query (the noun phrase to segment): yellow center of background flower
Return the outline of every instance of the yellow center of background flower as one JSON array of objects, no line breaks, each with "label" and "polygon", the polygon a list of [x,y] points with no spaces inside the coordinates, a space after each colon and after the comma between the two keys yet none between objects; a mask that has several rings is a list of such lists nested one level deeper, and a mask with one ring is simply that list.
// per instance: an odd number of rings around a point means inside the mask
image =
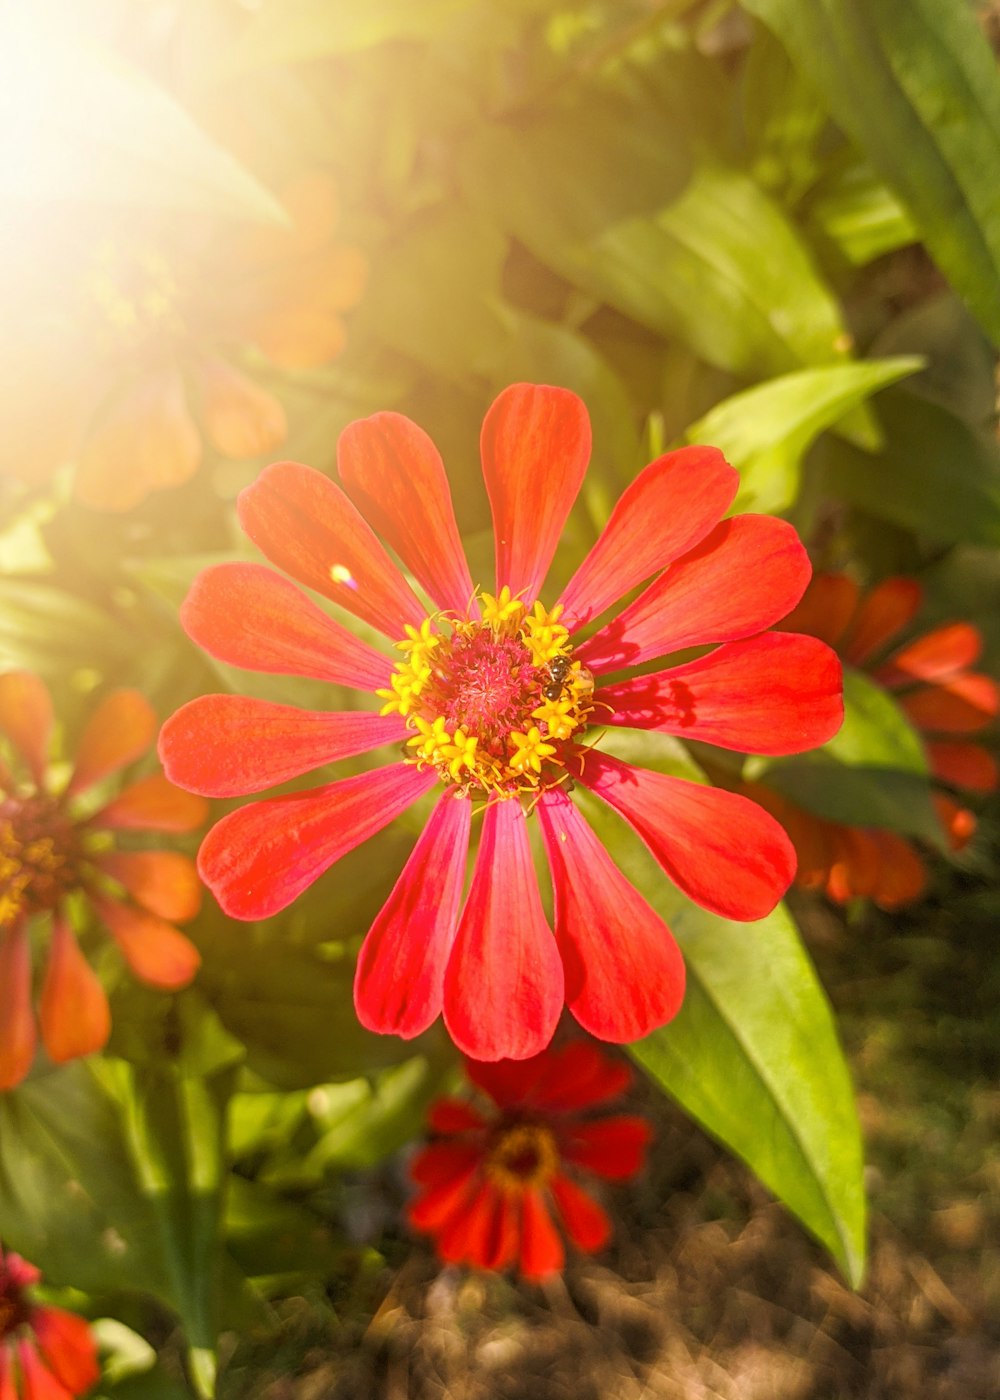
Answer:
[{"label": "yellow center of background flower", "polygon": [[503,1127],[497,1133],[489,1148],[484,1165],[485,1175],[499,1188],[510,1191],[519,1191],[542,1186],[558,1171],[559,1155],[554,1136],[548,1128],[540,1124],[521,1123]]}]

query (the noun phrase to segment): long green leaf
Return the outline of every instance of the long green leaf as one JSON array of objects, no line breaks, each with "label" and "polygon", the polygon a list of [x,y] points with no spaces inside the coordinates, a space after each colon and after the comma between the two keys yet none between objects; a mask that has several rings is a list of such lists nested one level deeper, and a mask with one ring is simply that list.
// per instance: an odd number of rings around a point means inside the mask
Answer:
[{"label": "long green leaf", "polygon": [[686,442],[716,445],[740,471],[741,483],[734,509],[778,513],[788,508],[797,497],[802,456],[817,436],[880,389],[921,368],[923,361],[917,357],[901,357],[792,372],[725,399],[685,432]]},{"label": "long green leaf", "polygon": [[[618,865],[671,926],[684,952],[689,982],[682,1010],[672,1023],[631,1047],[631,1053],[658,1084],[720,1141],[737,1154],[831,1252],[853,1284],[861,1279],[865,1256],[865,1204],[862,1183],[862,1149],[851,1083],[826,999],[790,917],[781,906],[765,919],[745,926],[698,910],[669,885],[649,852],[617,818],[584,797],[588,818]],[[697,779],[697,769],[675,747],[645,735],[621,734],[613,738],[615,752],[645,765]]]},{"label": "long green leaf", "polygon": [[800,68],[809,75],[831,113],[911,211],[930,250],[995,342],[1000,340],[1000,94],[995,60],[975,21],[972,6],[957,0],[743,0],[744,6],[778,35]]}]

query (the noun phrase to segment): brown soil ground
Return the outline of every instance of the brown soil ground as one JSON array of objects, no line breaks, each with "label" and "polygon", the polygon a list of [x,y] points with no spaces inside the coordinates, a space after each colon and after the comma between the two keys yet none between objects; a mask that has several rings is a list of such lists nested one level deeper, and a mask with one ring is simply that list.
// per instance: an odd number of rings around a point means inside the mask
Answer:
[{"label": "brown soil ground", "polygon": [[563,1277],[541,1288],[438,1266],[427,1250],[399,1248],[400,1268],[380,1275],[369,1312],[311,1334],[292,1367],[252,1386],[253,1400],[915,1400],[992,1400],[1000,1395],[1000,1166],[991,1152],[1000,1122],[1000,959],[995,932],[1000,923],[990,895],[954,896],[893,921],[869,911],[853,927],[841,914],[809,904],[799,910],[825,984],[831,991],[854,1070],[868,1146],[868,1184],[872,1205],[871,1259],[867,1280],[858,1294],[846,1287],[826,1255],[744,1169],[650,1090],[641,1105],[658,1119],[658,1142],[646,1179],[618,1195],[615,1244],[599,1259],[577,1261]]}]

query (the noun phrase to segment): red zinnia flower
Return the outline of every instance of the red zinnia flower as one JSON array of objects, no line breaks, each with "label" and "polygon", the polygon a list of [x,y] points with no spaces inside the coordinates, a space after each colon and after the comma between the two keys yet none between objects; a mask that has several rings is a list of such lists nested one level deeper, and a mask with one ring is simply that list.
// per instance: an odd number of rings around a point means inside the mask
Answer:
[{"label": "red zinnia flower", "polygon": [[[898,645],[922,604],[923,591],[918,581],[903,577],[888,578],[863,596],[857,582],[841,572],[815,575],[801,602],[781,626],[814,635],[836,648],[846,664],[863,670],[897,697],[901,710],[924,737],[932,777],[949,788],[985,793],[998,787],[998,767],[992,753],[966,737],[988,727],[1000,709],[1000,689],[992,678],[970,670],[983,650],[980,632],[969,622],[951,622]],[[924,862],[909,840],[893,831],[842,825],[822,819],[758,785],[748,790],[784,824],[798,852],[797,884],[822,889],[838,903],[863,895],[888,911],[919,898],[927,882]],[[933,800],[953,850],[962,849],[974,831],[977,819],[947,791],[936,791]]]},{"label": "red zinnia flower", "polygon": [[95,1345],[90,1329],[83,1319],[62,1309],[33,1302],[26,1291],[41,1278],[39,1271],[16,1254],[4,1251],[0,1246],[0,1400],[76,1400],[94,1385],[100,1374]]},{"label": "red zinnia flower", "polygon": [[35,915],[51,914],[51,935],[39,1008],[42,1038],[50,1058],[59,1063],[98,1050],[111,1030],[108,1003],[101,983],[81,953],[64,906],[68,896],[81,891],[119,946],[134,975],[151,985],[172,990],[191,981],[199,962],[197,950],[169,921],[193,918],[200,901],[200,888],[193,862],[177,852],[116,850],[111,833],[122,830],[186,832],[205,819],[205,803],[174,787],[161,773],[140,779],[95,809],[92,788],[150,748],[157,728],[154,713],[142,695],[130,689],[110,693],[98,706],[84,730],[69,783],[54,791],[49,785],[47,768],[54,718],[51,697],[40,677],[26,671],[0,674],[0,736],[10,741],[12,766],[0,759],[0,1091],[13,1087],[27,1074],[34,1056],[36,1036],[31,1000],[31,948],[28,929]]},{"label": "red zinnia flower", "polygon": [[448,1263],[469,1263],[485,1269],[501,1269],[515,1263],[526,1278],[540,1278],[564,1267],[564,1246],[552,1218],[555,1213],[573,1244],[587,1253],[601,1249],[611,1235],[610,1221],[599,1203],[566,1174],[566,1166],[614,1181],[629,1179],[640,1170],[652,1132],[641,1116],[592,1117],[587,1112],[619,1096],[632,1081],[629,1068],[582,1041],[525,1060],[485,1064],[466,1059],[467,1078],[496,1105],[488,1115],[461,1099],[440,1099],[430,1109],[428,1122],[441,1139],[420,1150],[411,1165],[411,1175],[421,1189],[407,1213],[415,1228],[433,1235],[439,1256]]},{"label": "red zinnia flower", "polygon": [[[597,1038],[629,1042],[674,1015],[683,995],[683,961],[666,925],[615,866],[569,796],[579,782],[633,825],[672,880],[700,905],[733,919],[756,920],[770,911],[793,877],[794,854],[778,822],[742,796],[625,763],[595,748],[595,731],[614,725],[665,732],[744,751],[786,754],[813,747],[836,731],[842,715],[840,666],[831,650],[813,638],[761,633],[799,600],[810,573],[807,555],[790,525],[764,515],[721,520],[737,489],[738,475],[715,448],[689,447],[657,459],[626,489],[600,537],[554,606],[545,608],[538,593],[588,464],[591,434],[584,404],[564,389],[517,384],[501,394],[484,420],[481,457],[496,530],[496,595],[479,593],[468,574],[441,459],[422,429],[398,413],[382,413],[347,426],[337,446],[342,487],[300,463],[273,464],[238,499],[242,527],[274,563],[393,640],[396,664],[329,618],[298,589],[262,565],[223,563],[199,576],[181,611],[188,634],[215,656],[249,668],[318,677],[380,696],[381,713],[315,713],[229,694],[194,699],[163,726],[160,755],[171,778],[196,792],[224,796],[252,793],[332,761],[394,743],[405,748],[382,766],[309,791],[261,801],[225,816],[202,843],[198,868],[226,912],[245,920],[268,917],[289,904],[327,868],[437,786],[445,789],[360,954],[355,991],[359,1018],[373,1030],[410,1037],[426,1029],[441,1012],[458,1047],[478,1059],[528,1058],[549,1044],[563,1005]],[[536,812],[555,891],[555,938],[546,923],[529,846],[527,816]],[[604,676],[695,645],[716,644],[715,651],[667,670],[609,683]],[[481,840],[469,894],[461,907],[473,798],[484,802]],[[654,581],[624,610],[582,643],[574,635],[651,575]],[[431,611],[419,600],[374,533],[376,528],[432,599]]]}]

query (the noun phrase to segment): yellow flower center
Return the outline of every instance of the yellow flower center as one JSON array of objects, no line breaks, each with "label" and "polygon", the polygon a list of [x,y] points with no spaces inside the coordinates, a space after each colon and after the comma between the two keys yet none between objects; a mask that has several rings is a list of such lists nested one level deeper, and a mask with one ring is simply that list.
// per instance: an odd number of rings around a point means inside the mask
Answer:
[{"label": "yellow flower center", "polygon": [[107,239],[94,250],[90,268],[82,283],[81,291],[85,303],[96,313],[108,339],[116,348],[132,348],[154,335],[179,332],[184,328],[179,309],[179,287],[167,260],[154,249],[144,247],[124,248]]},{"label": "yellow flower center", "polygon": [[488,1179],[503,1190],[518,1191],[543,1186],[559,1169],[559,1153],[555,1138],[550,1129],[541,1124],[519,1123],[500,1128],[492,1140],[485,1159],[484,1171]]},{"label": "yellow flower center", "polygon": [[74,825],[50,798],[37,797],[7,798],[0,802],[0,925],[8,923],[21,912],[33,913],[54,908],[65,894],[79,884],[78,862],[83,855]]},{"label": "yellow flower center", "polygon": [[548,612],[537,600],[531,609],[504,586],[498,597],[482,594],[482,620],[459,619],[441,614],[425,618],[419,629],[406,625],[406,636],[395,645],[405,656],[393,670],[388,688],[376,692],[384,701],[381,714],[400,713],[413,733],[407,742],[406,762],[435,767],[444,783],[502,798],[535,793],[568,777],[567,763],[592,710],[593,677],[573,656],[568,629],[560,623],[561,605]]}]

